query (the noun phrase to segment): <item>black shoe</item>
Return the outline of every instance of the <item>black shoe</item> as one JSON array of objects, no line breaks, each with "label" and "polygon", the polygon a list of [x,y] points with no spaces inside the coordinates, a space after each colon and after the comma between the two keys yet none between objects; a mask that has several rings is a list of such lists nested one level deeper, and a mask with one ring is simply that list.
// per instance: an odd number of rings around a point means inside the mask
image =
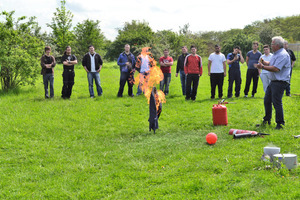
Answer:
[{"label": "black shoe", "polygon": [[122,97],[124,96],[122,95],[117,95],[117,97],[121,98]]},{"label": "black shoe", "polygon": [[266,120],[265,120],[260,124],[256,124],[256,127],[263,127],[267,125],[267,124],[270,125],[271,125],[271,122]]},{"label": "black shoe", "polygon": [[129,95],[129,97],[134,97],[134,94],[130,94],[132,95]]},{"label": "black shoe", "polygon": [[232,98],[232,94],[231,96],[227,96],[227,98]]},{"label": "black shoe", "polygon": [[254,94],[250,97],[254,98]]},{"label": "black shoe", "polygon": [[277,124],[275,128],[277,130],[283,129],[283,128],[282,124]]}]

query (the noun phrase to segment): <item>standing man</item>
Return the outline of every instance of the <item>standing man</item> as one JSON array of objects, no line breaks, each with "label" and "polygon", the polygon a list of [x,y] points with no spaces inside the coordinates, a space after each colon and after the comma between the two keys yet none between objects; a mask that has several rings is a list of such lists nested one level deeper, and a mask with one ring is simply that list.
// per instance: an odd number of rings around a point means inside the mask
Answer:
[{"label": "standing man", "polygon": [[272,49],[274,53],[271,58],[270,62],[264,61],[256,66],[259,69],[264,69],[270,72],[269,75],[271,82],[268,87],[265,94],[264,100],[265,114],[262,125],[271,124],[272,110],[272,103],[274,107],[276,112],[276,122],[277,124],[276,129],[282,129],[285,124],[283,111],[282,100],[283,95],[285,89],[289,83],[290,79],[291,61],[290,57],[288,53],[284,48],[284,41],[282,37],[278,36],[272,38]]},{"label": "standing man", "polygon": [[[263,85],[263,89],[265,93],[270,82],[270,80],[268,76],[269,71],[265,70],[266,69],[262,69],[260,74],[260,78],[261,78]],[[269,45],[264,45],[263,50],[264,48],[264,55],[261,56],[259,60],[260,64],[261,63],[264,61],[268,61],[269,63],[273,54],[271,52],[270,54],[270,49]]]},{"label": "standing man", "polygon": [[133,54],[130,51],[130,45],[128,44],[126,44],[124,48],[125,50],[124,52],[120,54],[118,59],[117,63],[120,67],[120,85],[117,97],[122,97],[123,95],[124,86],[125,86],[127,80],[128,90],[128,94],[131,98],[132,97],[134,96],[132,90],[132,89],[134,82],[135,62],[135,58]]},{"label": "standing man", "polygon": [[62,55],[63,67],[64,70],[62,75],[63,77],[62,97],[64,99],[69,99],[72,93],[72,88],[74,84],[74,79],[75,75],[74,70],[74,65],[77,64],[77,60],[76,56],[71,54],[71,47],[69,46],[67,46],[63,56]]},{"label": "standing man", "polygon": [[248,97],[249,88],[250,88],[251,81],[253,78],[253,83],[252,96],[253,98],[257,91],[257,87],[259,76],[259,71],[254,66],[254,64],[258,64],[259,59],[262,54],[261,53],[258,49],[259,43],[256,41],[255,40],[252,44],[252,46],[253,50],[252,50],[247,53],[246,62],[248,67],[247,71],[246,80],[245,90],[244,91],[245,97]]},{"label": "standing man", "polygon": [[182,92],[185,97],[186,93],[186,76],[184,70],[184,62],[187,55],[188,55],[187,48],[188,47],[184,46],[182,48],[182,55],[180,55],[178,59],[176,71],[176,75],[174,76],[178,77],[178,73],[180,72],[180,77],[182,89]]},{"label": "standing man", "polygon": [[226,62],[225,64],[226,59],[224,55],[220,51],[220,47],[219,45],[215,45],[215,52],[210,54],[210,55],[208,59],[208,76],[210,76],[211,90],[211,99],[214,99],[215,97],[215,90],[217,85],[218,87],[218,91],[219,99],[221,99],[223,95],[223,87],[224,77],[226,77]]},{"label": "standing man", "polygon": [[233,84],[235,81],[235,97],[239,97],[240,95],[241,78],[240,63],[241,61],[242,65],[244,63],[244,59],[242,55],[242,53],[239,46],[235,46],[232,53],[229,53],[227,56],[227,64],[229,65],[229,69],[228,74],[229,72],[229,77],[228,82],[229,80],[228,91],[227,95],[229,99],[230,98],[232,97]]},{"label": "standing man", "polygon": [[50,83],[50,98],[53,98],[54,96],[54,91],[53,87],[54,81],[54,68],[56,64],[55,58],[51,55],[50,56],[51,51],[51,47],[50,46],[46,46],[45,49],[45,53],[41,58],[41,66],[42,68],[41,73],[43,76],[43,80],[45,93],[45,97],[46,99],[49,98],[48,91],[48,83]]},{"label": "standing man", "polygon": [[[290,56],[291,60],[291,65],[290,80],[292,75],[292,70],[294,66],[296,59],[296,58],[293,51],[290,49],[288,49],[288,43],[285,39],[284,43],[284,47],[286,51],[287,51]],[[290,84],[289,84],[286,89],[286,96],[291,96],[290,91]]]},{"label": "standing man", "polygon": [[[187,55],[185,59],[184,66],[184,70],[187,77],[186,90],[186,98],[184,99],[188,100],[193,99],[191,100],[195,101],[197,93],[198,85],[200,76],[202,75],[202,58],[198,55],[196,54],[197,50],[195,46],[192,45],[190,49],[191,49],[191,54]],[[191,94],[191,85],[193,85],[192,92]]]},{"label": "standing man", "polygon": [[101,96],[103,91],[100,84],[100,70],[101,72],[103,62],[101,56],[97,53],[96,53],[93,45],[91,45],[87,48],[89,48],[89,53],[88,53],[83,57],[82,64],[87,73],[88,81],[89,85],[89,89],[90,97],[93,98],[94,98],[93,84],[93,80],[95,80],[95,82],[97,89],[98,96]]},{"label": "standing man", "polygon": [[167,95],[168,95],[169,91],[169,86],[171,79],[171,67],[173,64],[173,58],[169,56],[169,50],[167,49],[165,49],[163,53],[164,53],[164,56],[159,59],[160,67],[162,72],[164,76],[164,78],[160,83],[160,90],[164,91],[164,94]]}]

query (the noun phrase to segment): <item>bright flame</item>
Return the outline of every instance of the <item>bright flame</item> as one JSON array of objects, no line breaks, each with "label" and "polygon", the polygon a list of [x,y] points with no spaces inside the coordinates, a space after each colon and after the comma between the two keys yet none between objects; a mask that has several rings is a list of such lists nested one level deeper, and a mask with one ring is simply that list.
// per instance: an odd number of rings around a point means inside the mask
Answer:
[{"label": "bright flame", "polygon": [[[141,67],[141,63],[143,59],[149,59],[149,71],[146,72],[145,75],[143,73],[139,73],[139,75],[134,79],[136,79],[135,84],[139,85],[140,89],[144,92],[144,94],[148,100],[148,104],[150,103],[150,99],[152,88],[157,85],[163,80],[164,76],[161,70],[156,64],[156,62],[152,55],[149,51],[150,47],[144,47],[141,53],[138,57],[137,62],[137,67]],[[156,101],[156,102],[157,111],[160,103],[165,103],[166,101],[165,95],[162,90],[157,90]]]}]

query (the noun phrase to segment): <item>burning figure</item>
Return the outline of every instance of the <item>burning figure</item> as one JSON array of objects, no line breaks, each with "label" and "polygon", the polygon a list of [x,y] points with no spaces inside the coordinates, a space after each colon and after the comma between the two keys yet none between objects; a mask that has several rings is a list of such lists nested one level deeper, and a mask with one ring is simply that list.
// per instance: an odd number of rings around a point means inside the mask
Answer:
[{"label": "burning figure", "polygon": [[161,69],[157,66],[155,61],[152,55],[149,51],[149,46],[142,49],[141,54],[137,57],[136,68],[140,73],[136,78],[136,84],[138,84],[138,91],[137,96],[143,92],[147,99],[148,99],[148,103],[150,108],[149,125],[149,130],[153,129],[155,133],[155,131],[158,127],[158,119],[160,115],[162,109],[162,103],[166,102],[165,95],[161,90],[157,90],[155,86],[160,83],[160,81],[164,79]]}]

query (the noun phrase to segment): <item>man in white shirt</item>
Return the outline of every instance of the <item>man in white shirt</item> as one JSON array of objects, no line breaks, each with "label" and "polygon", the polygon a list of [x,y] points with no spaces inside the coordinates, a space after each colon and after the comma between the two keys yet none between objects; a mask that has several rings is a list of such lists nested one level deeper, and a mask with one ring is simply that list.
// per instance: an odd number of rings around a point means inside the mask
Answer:
[{"label": "man in white shirt", "polygon": [[224,77],[226,77],[226,59],[224,55],[224,54],[221,53],[220,50],[221,49],[219,45],[215,45],[215,52],[210,54],[210,55],[208,59],[208,76],[210,76],[211,90],[211,99],[214,99],[215,97],[215,90],[217,85],[218,87],[218,94],[220,99],[222,98],[223,94],[223,87]]},{"label": "man in white shirt", "polygon": [[[268,86],[270,82],[270,79],[268,77],[268,73],[270,72],[264,69],[262,69],[260,73],[260,77],[262,81],[263,85],[263,89],[265,93],[266,91]],[[264,50],[264,54],[260,57],[259,62],[260,63],[264,62],[262,61],[268,61],[269,63],[273,54],[271,52],[270,54],[270,49],[269,45],[264,45],[263,50]]]}]

